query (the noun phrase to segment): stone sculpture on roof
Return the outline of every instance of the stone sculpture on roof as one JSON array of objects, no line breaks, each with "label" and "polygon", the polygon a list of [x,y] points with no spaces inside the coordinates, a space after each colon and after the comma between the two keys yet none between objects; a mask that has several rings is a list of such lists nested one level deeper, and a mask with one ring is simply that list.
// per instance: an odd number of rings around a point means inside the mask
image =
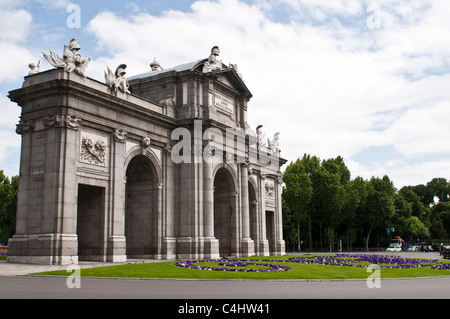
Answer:
[{"label": "stone sculpture on roof", "polygon": [[280,153],[279,146],[279,136],[280,132],[278,132],[274,134],[273,140],[270,140],[268,137],[268,145],[272,152],[272,154],[278,155]]},{"label": "stone sculpture on roof", "polygon": [[153,62],[150,65],[152,71],[159,71],[163,70],[163,69],[159,63],[158,61],[157,63],[156,57],[155,57]]},{"label": "stone sculpture on roof", "polygon": [[81,48],[76,38],[73,38],[68,45],[64,45],[63,59],[58,54],[51,50],[50,51],[50,56],[43,52],[44,57],[50,64],[56,68],[64,68],[69,73],[74,72],[84,77],[86,77],[84,73],[88,65],[92,58],[82,58],[78,52]]},{"label": "stone sculpture on roof", "polygon": [[126,78],[125,77],[127,65],[125,64],[120,64],[116,69],[116,70],[113,74],[112,70],[108,67],[107,68],[107,73],[105,70],[105,80],[106,84],[112,88],[116,93],[118,89],[120,90],[124,93],[126,93],[130,94],[129,88],[129,84]]},{"label": "stone sculpture on roof", "polygon": [[30,63],[29,66],[30,70],[28,74],[28,75],[32,75],[40,72],[40,59],[37,64],[35,63]]},{"label": "stone sculpture on roof", "polygon": [[222,61],[218,59],[219,53],[220,55],[220,50],[218,46],[214,46],[211,50],[211,53],[207,60],[204,64],[203,69],[203,73],[207,73],[216,70],[223,70]]},{"label": "stone sculpture on roof", "polygon": [[265,136],[267,135],[260,129],[264,126],[263,125],[258,125],[256,129],[257,141],[258,148],[260,146],[266,146]]}]

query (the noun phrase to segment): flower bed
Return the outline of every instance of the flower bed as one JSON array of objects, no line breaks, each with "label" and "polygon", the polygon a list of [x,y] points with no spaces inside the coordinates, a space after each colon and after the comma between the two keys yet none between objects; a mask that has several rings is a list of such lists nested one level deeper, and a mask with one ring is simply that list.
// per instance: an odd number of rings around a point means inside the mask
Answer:
[{"label": "flower bed", "polygon": [[[285,260],[252,260],[234,259],[232,260],[196,260],[176,262],[174,265],[180,267],[203,270],[221,271],[244,272],[258,272],[281,271],[289,271],[291,267],[278,265],[267,263],[268,262],[289,262]],[[194,265],[197,263],[204,263],[207,262],[219,262],[219,265],[225,267],[216,267]],[[267,268],[237,268],[240,267],[247,267],[248,265],[261,266]],[[266,263],[259,263],[264,262]]]},{"label": "flower bed", "polygon": [[5,260],[8,254],[8,249],[6,248],[0,248],[0,260]]},{"label": "flower bed", "polygon": [[343,254],[338,254],[335,256],[325,256],[303,257],[295,257],[288,259],[292,262],[327,265],[345,266],[366,267],[371,264],[380,265],[380,268],[403,268],[426,267],[430,267],[433,269],[443,269],[450,270],[450,264],[438,262],[438,260],[431,260],[411,258],[404,258],[397,256],[359,254],[355,255]]},{"label": "flower bed", "polygon": [[[436,260],[431,260],[412,258],[404,258],[396,256],[361,254],[352,255],[346,254],[335,254],[337,255],[292,257],[287,260],[278,260],[266,259],[260,260],[240,259],[222,260],[224,259],[204,260],[194,260],[182,261],[174,263],[175,266],[193,269],[216,271],[249,272],[260,272],[283,271],[288,271],[292,268],[288,266],[278,265],[272,263],[302,263],[322,265],[362,267],[366,267],[373,264],[379,265],[381,269],[392,268],[401,268],[430,267],[431,269],[450,270],[450,263],[443,263]],[[207,265],[208,266],[201,266],[200,263],[218,263],[219,267]],[[257,266],[257,268],[253,267],[248,266]]]}]

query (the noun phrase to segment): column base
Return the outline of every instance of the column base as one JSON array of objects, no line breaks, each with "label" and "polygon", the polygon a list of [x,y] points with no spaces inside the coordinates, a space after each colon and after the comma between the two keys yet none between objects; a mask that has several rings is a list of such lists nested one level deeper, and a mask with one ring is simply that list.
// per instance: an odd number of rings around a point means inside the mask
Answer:
[{"label": "column base", "polygon": [[111,236],[109,239],[108,248],[108,252],[107,261],[110,262],[117,262],[117,263],[121,262],[125,262],[127,261],[126,250],[126,240],[125,236]]},{"label": "column base", "polygon": [[39,264],[46,265],[63,265],[78,264],[78,242],[77,235],[73,234],[39,234],[37,235],[15,235],[13,238],[9,239],[8,246],[8,256],[7,261],[13,263]]},{"label": "column base", "polygon": [[176,238],[172,237],[165,237],[163,240],[163,250],[162,259],[167,259],[169,260],[176,259],[176,248],[177,242]]},{"label": "column base", "polygon": [[270,256],[270,253],[269,244],[268,240],[261,240],[259,243],[259,254],[262,256]]},{"label": "column base", "polygon": [[241,241],[241,256],[244,257],[254,256],[255,254],[255,248],[254,241],[250,238],[242,238]]},{"label": "column base", "polygon": [[218,259],[220,258],[219,249],[219,240],[214,237],[205,237],[204,240],[204,258],[211,259]]}]

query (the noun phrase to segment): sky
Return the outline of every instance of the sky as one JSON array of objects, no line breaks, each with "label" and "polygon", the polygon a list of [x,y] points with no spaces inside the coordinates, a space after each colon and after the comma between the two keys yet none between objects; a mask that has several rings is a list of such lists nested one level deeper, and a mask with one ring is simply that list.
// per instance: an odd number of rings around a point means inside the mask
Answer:
[{"label": "sky", "polygon": [[106,67],[114,68],[121,63],[128,64],[127,75],[132,76],[150,71],[149,65],[155,57],[165,69],[208,57],[213,46],[220,46],[220,58],[224,64],[236,64],[253,96],[248,106],[248,121],[253,130],[260,124],[269,138],[279,131],[281,155],[290,162],[308,153],[324,160],[342,155],[353,177],[389,176],[398,189],[407,185],[425,184],[435,177],[450,178],[450,0],[187,0],[135,1],[0,0],[0,114],[0,169],[9,177],[19,174],[21,136],[14,133],[20,114],[20,107],[7,99],[8,91],[20,88],[29,70],[28,63],[41,61],[41,72],[53,68],[42,56],[42,52],[54,51],[62,55],[63,47],[74,37],[79,40],[82,57],[93,57],[85,75],[103,82]]}]

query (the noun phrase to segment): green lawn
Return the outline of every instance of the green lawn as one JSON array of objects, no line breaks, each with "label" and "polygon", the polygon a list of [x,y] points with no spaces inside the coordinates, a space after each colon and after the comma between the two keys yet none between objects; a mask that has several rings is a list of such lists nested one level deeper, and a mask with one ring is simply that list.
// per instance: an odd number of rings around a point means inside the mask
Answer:
[{"label": "green lawn", "polygon": [[[284,263],[273,263],[291,267],[290,271],[256,272],[235,272],[223,271],[203,270],[184,268],[175,266],[173,261],[167,262],[142,263],[100,267],[95,268],[81,269],[81,276],[86,277],[105,277],[128,278],[168,278],[191,279],[220,280],[241,280],[245,279],[252,280],[296,280],[301,279],[305,280],[348,279],[367,279],[372,272],[367,272],[367,268],[361,267],[336,266],[296,263],[292,262]],[[395,278],[418,277],[443,276],[450,276],[450,270],[438,270],[427,267],[418,267],[420,268],[396,269],[381,269],[381,278]],[[67,276],[71,274],[63,270],[41,273],[38,275]],[[293,256],[276,257],[255,257],[247,259],[274,259],[283,260]],[[213,267],[220,267],[216,261],[211,263],[200,263],[197,265]],[[259,266],[247,266],[255,269]],[[444,260],[439,260],[439,262],[444,262]]]},{"label": "green lawn", "polygon": [[0,260],[5,260],[7,259],[7,255],[8,249],[6,248],[0,248]]}]

